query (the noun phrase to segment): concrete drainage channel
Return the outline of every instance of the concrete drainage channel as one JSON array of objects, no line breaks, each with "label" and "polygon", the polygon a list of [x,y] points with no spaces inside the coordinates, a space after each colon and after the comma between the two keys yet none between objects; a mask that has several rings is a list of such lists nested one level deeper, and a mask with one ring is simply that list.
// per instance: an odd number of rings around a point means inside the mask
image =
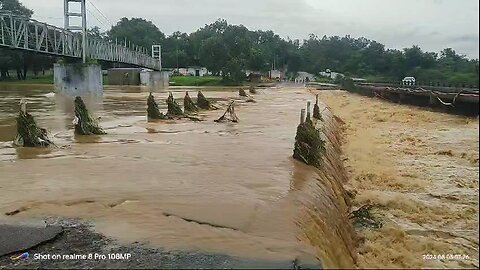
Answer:
[{"label": "concrete drainage channel", "polygon": [[183,251],[172,251],[150,248],[137,242],[127,246],[119,244],[112,240],[94,231],[92,225],[77,220],[57,219],[46,220],[44,226],[10,225],[0,225],[0,269],[37,269],[41,268],[54,269],[147,269],[161,268],[166,269],[197,269],[201,268],[214,269],[249,269],[253,268],[272,269],[322,269],[317,265],[304,265],[296,259],[284,262],[251,260],[233,257],[225,255]]}]

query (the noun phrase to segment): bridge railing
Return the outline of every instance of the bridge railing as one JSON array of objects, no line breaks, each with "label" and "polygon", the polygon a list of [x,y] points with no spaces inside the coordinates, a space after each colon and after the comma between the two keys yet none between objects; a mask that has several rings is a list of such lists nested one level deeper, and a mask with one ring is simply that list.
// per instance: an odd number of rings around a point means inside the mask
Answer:
[{"label": "bridge railing", "polygon": [[[67,57],[82,58],[82,45],[83,41],[81,33],[76,33],[29,18],[8,13],[0,12],[0,47],[5,47],[13,49],[32,51],[42,53]],[[150,56],[145,49],[139,47],[132,49],[115,43],[89,36],[87,38],[87,57],[93,59],[130,64],[141,67],[151,68],[157,70],[161,69],[160,61]]]}]

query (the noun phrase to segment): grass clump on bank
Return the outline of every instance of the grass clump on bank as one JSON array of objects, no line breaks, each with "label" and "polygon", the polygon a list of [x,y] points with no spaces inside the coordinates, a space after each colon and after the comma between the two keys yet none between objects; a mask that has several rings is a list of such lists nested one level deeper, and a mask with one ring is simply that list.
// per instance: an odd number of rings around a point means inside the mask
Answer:
[{"label": "grass clump on bank", "polygon": [[106,134],[104,130],[98,125],[97,121],[92,118],[89,113],[84,102],[81,97],[77,96],[74,101],[75,107],[75,118],[74,122],[75,126],[75,134],[80,135],[101,135]]},{"label": "grass clump on bank", "polygon": [[222,78],[221,77],[209,76],[200,77],[192,76],[174,76],[170,77],[171,86],[223,86]]},{"label": "grass clump on bank", "polygon": [[0,84],[9,85],[16,85],[33,84],[31,85],[38,84],[53,85],[54,83],[54,76],[52,75],[44,75],[46,76],[28,77],[24,80],[11,79],[7,80],[0,80]]}]

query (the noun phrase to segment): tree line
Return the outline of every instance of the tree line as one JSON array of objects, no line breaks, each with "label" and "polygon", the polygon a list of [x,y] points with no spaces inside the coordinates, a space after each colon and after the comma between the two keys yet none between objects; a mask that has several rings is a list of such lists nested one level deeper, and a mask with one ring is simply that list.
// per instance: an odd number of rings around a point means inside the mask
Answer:
[{"label": "tree line", "polygon": [[[301,41],[283,38],[271,31],[252,31],[241,25],[230,25],[223,18],[205,26],[190,34],[175,32],[168,36],[161,32],[159,28],[150,21],[140,18],[123,18],[107,32],[102,32],[96,27],[89,30],[91,36],[121,43],[125,41],[148,49],[155,44],[161,45],[163,67],[171,68],[193,66],[204,66],[215,75],[222,76],[228,81],[239,82],[245,79],[245,70],[265,72],[273,68],[286,71],[292,77],[300,70],[315,74],[328,69],[350,76],[368,78],[375,81],[390,82],[397,82],[406,76],[415,76],[419,82],[436,83],[440,82],[455,85],[479,85],[479,59],[470,59],[457,53],[451,48],[447,48],[438,53],[424,51],[416,45],[402,50],[388,49],[381,43],[361,37],[360,38],[332,36],[319,37],[313,34]],[[50,57],[36,55],[26,56],[30,53],[16,52],[0,49],[0,70],[4,79],[4,72],[12,69],[24,74],[28,68],[39,70],[52,63]],[[0,0],[4,3],[2,9],[8,9],[29,17],[34,13],[16,0]]]}]

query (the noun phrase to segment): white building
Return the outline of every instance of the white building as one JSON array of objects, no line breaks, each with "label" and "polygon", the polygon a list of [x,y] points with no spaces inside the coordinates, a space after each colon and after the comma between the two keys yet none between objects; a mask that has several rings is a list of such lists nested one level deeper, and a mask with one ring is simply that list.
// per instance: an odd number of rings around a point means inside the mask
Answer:
[{"label": "white building", "polygon": [[210,74],[206,67],[198,67],[194,66],[194,67],[181,68],[175,69],[176,73],[180,74],[184,76],[194,76],[201,77],[206,76]]},{"label": "white building", "polygon": [[310,82],[315,80],[315,76],[314,75],[307,72],[298,71],[297,76],[295,78],[295,83],[305,83]]},{"label": "white building", "polygon": [[280,80],[284,78],[282,77],[284,77],[282,72],[278,70],[271,70],[269,73],[269,77],[274,80]]},{"label": "white building", "polygon": [[406,77],[402,80],[402,84],[405,86],[414,86],[416,84],[416,80],[415,77]]},{"label": "white building", "polygon": [[344,74],[335,72],[333,72],[329,69],[325,70],[327,71],[321,72],[318,74],[323,77],[327,77],[334,80],[338,78],[339,77],[344,77]]}]

